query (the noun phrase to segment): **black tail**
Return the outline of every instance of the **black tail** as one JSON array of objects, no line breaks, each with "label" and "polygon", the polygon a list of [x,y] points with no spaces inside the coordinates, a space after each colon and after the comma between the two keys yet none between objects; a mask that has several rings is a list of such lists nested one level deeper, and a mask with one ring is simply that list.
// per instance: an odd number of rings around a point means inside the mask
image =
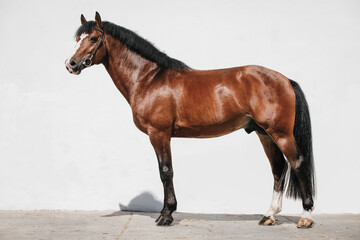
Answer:
[{"label": "black tail", "polygon": [[[298,83],[292,80],[289,80],[294,90],[296,98],[296,112],[294,130],[294,136],[297,144],[300,151],[303,156],[304,160],[305,173],[310,186],[310,191],[314,199],[315,195],[315,174],[313,158],[312,139],[311,124],[309,110],[307,102],[305,96]],[[286,196],[292,198],[296,199],[301,198],[301,192],[299,183],[297,178],[293,170],[291,168],[288,186]]]}]

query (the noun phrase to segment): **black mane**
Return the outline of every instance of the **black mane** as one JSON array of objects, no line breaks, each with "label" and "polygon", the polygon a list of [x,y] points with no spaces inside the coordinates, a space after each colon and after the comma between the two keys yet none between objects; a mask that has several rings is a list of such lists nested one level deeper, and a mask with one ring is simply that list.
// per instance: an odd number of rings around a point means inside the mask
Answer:
[{"label": "black mane", "polygon": [[[114,24],[109,22],[104,21],[102,22],[104,29],[105,33],[110,35],[119,41],[132,51],[138,54],[144,58],[155,63],[159,66],[168,69],[172,69],[180,71],[190,68],[187,65],[178,60],[171,58],[164,53],[160,51],[153,45],[149,42],[132,31],[120,26]],[[86,21],[76,32],[76,36],[80,36],[83,32],[89,34],[96,25],[95,21]]]}]

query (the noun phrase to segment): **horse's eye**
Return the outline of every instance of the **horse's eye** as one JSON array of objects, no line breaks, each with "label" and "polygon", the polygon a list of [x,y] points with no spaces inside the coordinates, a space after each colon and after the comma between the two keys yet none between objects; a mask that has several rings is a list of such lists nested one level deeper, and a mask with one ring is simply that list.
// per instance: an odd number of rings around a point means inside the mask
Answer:
[{"label": "horse's eye", "polygon": [[93,36],[93,37],[90,38],[90,41],[95,43],[96,41],[97,43],[98,38]]}]

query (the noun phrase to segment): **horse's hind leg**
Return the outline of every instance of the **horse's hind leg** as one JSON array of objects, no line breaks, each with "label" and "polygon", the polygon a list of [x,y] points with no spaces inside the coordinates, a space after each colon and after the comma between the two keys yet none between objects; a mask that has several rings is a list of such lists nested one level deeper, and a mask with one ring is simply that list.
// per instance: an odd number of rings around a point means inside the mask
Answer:
[{"label": "horse's hind leg", "polygon": [[298,149],[295,139],[292,133],[291,134],[287,134],[283,132],[270,132],[269,134],[285,156],[289,162],[292,170],[294,172],[298,182],[302,199],[303,211],[301,218],[297,226],[298,228],[303,227],[307,228],[311,226],[313,222],[311,216],[311,212],[313,208],[313,201],[311,189],[311,180],[307,174],[306,169],[308,163],[304,161],[304,157],[303,156]]},{"label": "horse's hind leg", "polygon": [[152,130],[149,134],[150,140],[153,146],[157,156],[161,180],[163,184],[164,192],[164,205],[159,217],[156,219],[157,225],[162,226],[166,225],[170,225],[173,221],[172,213],[176,210],[177,204],[173,183],[173,172],[171,156],[170,143],[170,133],[165,132],[156,130]]},{"label": "horse's hind leg", "polygon": [[281,151],[271,138],[267,135],[257,133],[263,146],[265,152],[269,160],[271,167],[274,179],[274,184],[273,195],[269,210],[264,214],[262,218],[259,222],[259,225],[271,225],[275,223],[275,219],[274,215],[280,212],[282,208],[282,201],[284,188],[284,184],[287,168],[287,164],[285,159]]}]

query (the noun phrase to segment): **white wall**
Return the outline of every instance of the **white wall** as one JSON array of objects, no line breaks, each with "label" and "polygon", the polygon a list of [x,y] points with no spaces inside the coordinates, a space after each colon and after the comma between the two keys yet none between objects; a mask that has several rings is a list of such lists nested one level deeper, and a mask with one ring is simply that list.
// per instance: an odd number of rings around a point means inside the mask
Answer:
[{"label": "white wall", "polygon": [[[80,14],[84,13],[88,19],[93,19],[96,10],[101,13],[102,18],[134,30],[171,56],[199,69],[211,69],[252,64],[262,65],[274,69],[299,82],[307,96],[311,109],[313,124],[315,159],[318,183],[317,212],[360,212],[359,180],[360,162],[358,151],[359,144],[360,60],[360,1],[236,1],[141,1],[0,1],[0,209],[119,209],[119,203],[126,205],[135,198],[130,205],[139,204],[148,209],[158,209],[163,195],[155,156],[146,135],[137,130],[133,123],[130,109],[123,97],[116,89],[104,68],[100,66],[85,70],[80,76],[70,75],[65,69],[64,62],[74,46],[74,33],[80,23]],[[269,207],[272,190],[272,177],[269,164],[255,134],[248,135],[242,130],[224,137],[204,140],[190,139],[172,139],[172,149],[179,211],[194,212],[262,213]],[[301,211],[301,202],[286,200],[283,209],[284,213],[297,213]]]}]

